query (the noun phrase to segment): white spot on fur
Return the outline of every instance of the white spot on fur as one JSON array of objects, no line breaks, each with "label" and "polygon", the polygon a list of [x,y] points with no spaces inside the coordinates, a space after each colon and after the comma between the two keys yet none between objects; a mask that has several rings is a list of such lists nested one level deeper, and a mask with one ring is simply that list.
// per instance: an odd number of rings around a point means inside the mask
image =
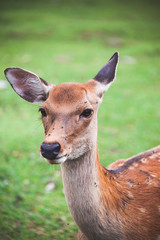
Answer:
[{"label": "white spot on fur", "polygon": [[152,174],[149,175],[154,178],[156,177],[156,175]]},{"label": "white spot on fur", "polygon": [[145,213],[147,211],[143,208],[139,208],[139,210],[143,213]]},{"label": "white spot on fur", "polygon": [[134,167],[138,167],[138,163],[134,163],[133,165]]},{"label": "white spot on fur", "polygon": [[120,167],[124,165],[124,163],[120,163],[119,165],[118,163],[118,167]]},{"label": "white spot on fur", "polygon": [[133,195],[129,190],[127,193],[127,197],[132,198],[133,200]]},{"label": "white spot on fur", "polygon": [[134,168],[135,167],[131,166],[130,165],[129,170],[134,170]]},{"label": "white spot on fur", "polygon": [[156,155],[157,154],[154,154],[148,158],[152,159],[155,159]]},{"label": "white spot on fur", "polygon": [[146,181],[147,184],[150,185],[154,186],[155,187],[159,187],[159,183],[158,185],[157,181],[153,180],[155,179],[147,178]]},{"label": "white spot on fur", "polygon": [[128,180],[127,183],[128,186],[130,187],[134,187],[134,186],[133,182]]},{"label": "white spot on fur", "polygon": [[142,158],[141,161],[141,163],[146,163],[147,161],[147,159],[146,158]]}]

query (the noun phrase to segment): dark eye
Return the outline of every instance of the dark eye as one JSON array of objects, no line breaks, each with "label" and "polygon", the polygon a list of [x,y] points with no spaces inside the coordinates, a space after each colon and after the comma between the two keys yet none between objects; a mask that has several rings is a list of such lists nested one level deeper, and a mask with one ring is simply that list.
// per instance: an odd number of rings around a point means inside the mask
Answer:
[{"label": "dark eye", "polygon": [[80,118],[90,118],[92,116],[93,112],[93,110],[91,109],[86,109],[81,113]]},{"label": "dark eye", "polygon": [[41,108],[40,107],[39,112],[41,112],[42,117],[46,117],[47,115],[45,109]]}]

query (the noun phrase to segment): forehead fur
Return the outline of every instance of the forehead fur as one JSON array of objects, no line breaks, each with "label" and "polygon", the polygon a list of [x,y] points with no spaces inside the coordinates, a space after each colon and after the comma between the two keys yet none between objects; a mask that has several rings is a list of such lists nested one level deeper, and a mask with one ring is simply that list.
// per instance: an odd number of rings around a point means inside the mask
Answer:
[{"label": "forehead fur", "polygon": [[87,90],[84,84],[76,83],[64,83],[53,87],[50,91],[49,98],[47,99],[57,104],[63,105],[76,103],[80,101],[84,101],[84,100],[87,96]]}]

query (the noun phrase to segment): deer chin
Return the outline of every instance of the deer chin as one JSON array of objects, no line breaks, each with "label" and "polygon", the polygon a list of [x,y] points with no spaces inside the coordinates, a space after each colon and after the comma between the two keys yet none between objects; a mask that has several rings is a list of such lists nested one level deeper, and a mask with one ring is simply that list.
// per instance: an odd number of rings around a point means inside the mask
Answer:
[{"label": "deer chin", "polygon": [[52,160],[50,159],[45,159],[51,164],[59,164],[63,163],[67,160],[67,156],[63,155],[65,156],[62,156]]}]

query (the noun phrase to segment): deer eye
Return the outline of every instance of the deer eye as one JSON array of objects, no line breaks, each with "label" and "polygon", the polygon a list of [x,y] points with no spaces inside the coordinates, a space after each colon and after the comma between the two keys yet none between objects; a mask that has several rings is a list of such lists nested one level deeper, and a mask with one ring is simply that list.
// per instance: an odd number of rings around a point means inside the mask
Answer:
[{"label": "deer eye", "polygon": [[81,113],[80,118],[90,118],[93,114],[93,110],[91,109],[86,109]]},{"label": "deer eye", "polygon": [[40,112],[41,112],[42,117],[46,117],[47,116],[46,112],[44,108],[40,108],[39,111]]}]

